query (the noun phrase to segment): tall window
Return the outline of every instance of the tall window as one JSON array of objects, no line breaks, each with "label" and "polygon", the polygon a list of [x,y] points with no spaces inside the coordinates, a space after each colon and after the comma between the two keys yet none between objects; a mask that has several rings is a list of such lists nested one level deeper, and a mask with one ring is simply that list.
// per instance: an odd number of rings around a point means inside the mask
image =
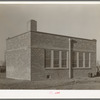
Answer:
[{"label": "tall window", "polygon": [[83,52],[79,52],[79,67],[83,67]]},{"label": "tall window", "polygon": [[89,67],[89,53],[85,53],[85,67]]},{"label": "tall window", "polygon": [[77,52],[73,52],[72,55],[72,65],[73,67],[77,67]]},{"label": "tall window", "polygon": [[66,67],[68,62],[67,61],[67,56],[68,56],[66,51],[62,51],[62,67]]},{"label": "tall window", "polygon": [[54,53],[54,67],[59,67],[59,51],[55,50]]},{"label": "tall window", "polygon": [[51,67],[51,50],[46,50],[45,53],[45,63],[46,67]]}]

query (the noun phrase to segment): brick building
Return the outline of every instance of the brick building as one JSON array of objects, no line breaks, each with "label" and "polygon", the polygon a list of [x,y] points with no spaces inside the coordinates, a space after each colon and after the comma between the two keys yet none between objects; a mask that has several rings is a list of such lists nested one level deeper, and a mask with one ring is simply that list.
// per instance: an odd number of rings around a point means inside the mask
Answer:
[{"label": "brick building", "polygon": [[6,75],[9,79],[10,78],[25,80],[37,80],[56,79],[64,79],[82,77],[87,77],[89,72],[94,73],[95,73],[96,67],[96,40],[92,39],[94,40],[80,38],[67,36],[51,34],[50,33],[38,32],[37,29],[37,22],[33,20],[31,20],[30,25],[30,31],[7,39],[7,43],[6,60]]}]

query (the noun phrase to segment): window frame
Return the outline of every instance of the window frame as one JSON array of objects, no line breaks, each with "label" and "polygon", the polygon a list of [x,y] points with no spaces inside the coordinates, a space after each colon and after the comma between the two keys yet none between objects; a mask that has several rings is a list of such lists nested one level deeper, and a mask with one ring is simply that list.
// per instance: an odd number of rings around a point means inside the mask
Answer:
[{"label": "window frame", "polygon": [[[48,67],[46,65],[46,56],[45,57],[45,69],[68,69],[68,57],[69,53],[68,55],[68,50],[61,50],[49,49],[45,49],[46,52],[46,50],[50,50],[51,52],[51,63],[50,61],[51,65],[52,66]],[[59,53],[58,52],[59,56],[58,58],[59,60],[59,67],[54,67],[54,51],[58,51]],[[62,51],[66,51],[66,60],[67,64],[66,62],[66,67],[62,67]],[[45,55],[46,55],[46,53],[45,51]]]},{"label": "window frame", "polygon": [[[91,54],[93,53],[89,52],[88,52],[84,51],[86,52],[82,51],[74,51],[77,52],[77,67],[73,67],[73,69],[78,69],[76,68],[82,69],[86,69],[91,68]],[[82,65],[84,66],[81,67],[79,66],[80,62],[79,55],[80,53],[84,53],[81,55],[83,55],[82,59],[83,57],[83,64]],[[88,59],[89,63],[88,61],[89,65],[88,67],[85,66],[86,62],[85,56],[87,52],[88,53],[89,53],[89,61]]]},{"label": "window frame", "polygon": [[[61,50],[49,49],[45,49],[45,63],[44,67],[47,69],[68,69],[69,67],[69,51],[67,50]],[[76,67],[74,67],[72,66],[73,69],[77,69],[77,68],[81,69],[85,68],[83,69],[91,68],[91,54],[93,53],[90,52],[78,51],[74,51],[72,52],[76,52]],[[58,52],[59,58],[58,56],[59,62],[59,67],[54,67],[54,51],[58,51],[59,53]],[[51,53],[50,57],[51,55],[50,60],[51,60],[50,63],[50,67],[47,67],[46,64],[46,50],[50,50],[50,55]],[[65,51],[66,53],[66,67],[61,67],[63,66],[62,63],[63,58],[62,57],[62,52]],[[89,52],[89,61],[88,59],[89,63],[88,61],[89,65],[88,67],[85,66],[86,62],[86,57],[85,57],[87,52],[88,54]],[[82,58],[83,64],[82,65],[84,66],[81,67],[79,66],[80,62],[80,56],[79,58],[81,52],[82,54]],[[72,63],[73,63],[73,62],[72,61]]]}]

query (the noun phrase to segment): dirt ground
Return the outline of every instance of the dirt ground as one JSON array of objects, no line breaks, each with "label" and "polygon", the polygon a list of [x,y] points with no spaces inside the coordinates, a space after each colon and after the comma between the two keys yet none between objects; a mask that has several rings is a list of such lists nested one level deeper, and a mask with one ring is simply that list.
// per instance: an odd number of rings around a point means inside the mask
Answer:
[{"label": "dirt ground", "polygon": [[66,90],[99,90],[100,88],[100,77],[90,78],[85,78],[71,79],[67,80],[69,79],[63,80],[55,80],[39,81],[25,81],[19,80],[9,79],[5,78],[5,73],[3,73],[1,74],[0,72],[0,89],[34,89],[32,90],[37,89],[48,89],[52,90],[50,89],[57,90],[55,89]]}]

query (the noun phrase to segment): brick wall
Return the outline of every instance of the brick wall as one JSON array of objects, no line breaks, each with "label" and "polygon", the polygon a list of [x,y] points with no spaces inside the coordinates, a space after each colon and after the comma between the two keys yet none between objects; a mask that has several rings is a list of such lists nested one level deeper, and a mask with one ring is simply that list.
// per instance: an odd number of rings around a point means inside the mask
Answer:
[{"label": "brick wall", "polygon": [[57,36],[46,34],[44,34],[36,32],[32,32],[31,37],[32,35],[32,39],[31,42],[33,47],[38,48],[44,48],[53,49],[51,48],[60,49],[68,49],[68,38],[64,37]]},{"label": "brick wall", "polygon": [[[54,35],[38,32],[32,32],[30,33],[26,33],[16,36],[12,38],[7,39],[7,50],[6,54],[7,70],[7,74],[6,74],[8,78],[22,79],[25,80],[44,80],[48,79],[48,76],[50,76],[49,79],[68,79],[69,75],[69,70],[67,69],[46,69],[45,66],[45,55],[44,50],[47,49],[68,50],[69,48],[69,37],[65,36]],[[74,78],[79,77],[87,77],[89,72],[91,72],[95,73],[96,59],[96,41],[89,40],[76,38],[71,38],[72,40],[72,51],[76,51],[91,52],[91,68],[84,68],[79,69],[75,68],[72,69],[73,75]]]},{"label": "brick wall", "polygon": [[[33,74],[36,70],[37,76],[39,78],[33,78],[33,80],[47,79],[47,75],[50,75],[51,79],[60,79],[65,78],[63,79],[68,79],[69,75],[69,73],[68,69],[45,69],[45,59],[43,49],[45,50],[46,49],[52,49],[56,50],[54,49],[63,50],[68,50],[69,48],[69,40],[68,42],[69,37],[61,36],[57,35],[53,35],[39,32],[32,32],[31,35],[31,40],[32,50],[31,48],[32,56],[32,72]],[[72,40],[72,51],[76,51],[91,52],[91,68],[72,68],[72,75],[74,78],[79,77],[87,77],[89,72],[91,72],[95,74],[96,64],[96,42],[95,40],[91,40],[76,38],[71,38]],[[36,53],[38,50],[39,48],[39,52],[37,53]],[[35,75],[32,75],[32,77],[35,77]],[[35,58],[35,62],[33,61]],[[36,48],[38,49],[35,49]],[[33,56],[34,55],[36,56]]]},{"label": "brick wall", "polygon": [[67,79],[68,77],[68,68],[67,70],[61,69],[63,70],[55,69],[49,69],[51,70],[45,69],[45,58],[44,49],[32,48],[31,51],[32,49],[31,53],[32,51],[32,57],[31,55],[32,59],[31,57],[32,69],[31,70],[32,80],[36,81],[37,80],[44,80],[48,79],[47,77],[49,74],[50,78],[49,79],[59,79],[57,78],[64,79],[62,78]]},{"label": "brick wall", "polygon": [[39,49],[31,48],[31,76],[32,80],[41,80],[45,79],[45,75],[44,62],[44,49]]},{"label": "brick wall", "polygon": [[12,37],[14,38],[7,39],[7,45],[6,60],[6,74],[7,78],[21,79],[24,80],[31,80],[30,72],[31,70],[31,58],[30,54],[31,56],[30,41],[30,33],[24,33],[26,34],[22,34],[18,36]]}]

